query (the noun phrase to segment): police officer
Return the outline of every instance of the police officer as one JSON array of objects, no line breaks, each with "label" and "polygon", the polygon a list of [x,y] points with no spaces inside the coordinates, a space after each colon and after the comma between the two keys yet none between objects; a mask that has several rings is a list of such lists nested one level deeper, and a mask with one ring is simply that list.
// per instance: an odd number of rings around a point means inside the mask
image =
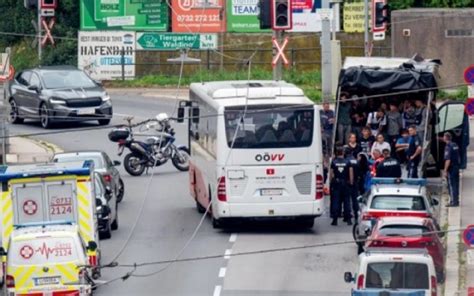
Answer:
[{"label": "police officer", "polygon": [[459,199],[460,167],[460,157],[459,148],[457,144],[452,141],[452,135],[447,131],[444,135],[444,140],[446,144],[444,154],[444,174],[448,181],[448,187],[450,196],[450,200],[449,207],[455,207],[459,206]]},{"label": "police officer", "polygon": [[336,158],[332,161],[331,166],[329,180],[330,178],[331,196],[331,201],[330,206],[332,221],[331,225],[337,226],[337,220],[341,213],[341,207],[344,203],[344,213],[345,215],[344,220],[350,225],[352,224],[350,214],[350,197],[349,186],[354,184],[353,180],[353,169],[348,161],[344,157],[344,151],[342,147],[338,147],[336,150]]},{"label": "police officer", "polygon": [[408,173],[407,178],[418,178],[418,166],[420,162],[422,150],[421,141],[417,134],[416,126],[413,125],[408,128],[410,136],[409,141],[409,145],[406,154],[407,154],[408,162],[407,167]]},{"label": "police officer", "polygon": [[[345,155],[346,159],[350,164],[353,171],[353,181],[354,179],[353,185],[349,185],[352,209],[354,216],[355,221],[359,220],[358,219],[359,205],[357,199],[359,195],[359,183],[362,177],[362,175],[358,160],[353,156],[353,150],[346,147],[344,151],[345,151]],[[348,224],[353,223],[349,220],[345,220],[344,222],[348,222]],[[345,214],[344,217],[350,216]]]},{"label": "police officer", "polygon": [[378,165],[376,169],[376,177],[387,178],[401,178],[402,173],[401,170],[401,166],[398,160],[392,157],[391,156],[390,150],[384,148],[383,152],[384,160],[380,163]]}]

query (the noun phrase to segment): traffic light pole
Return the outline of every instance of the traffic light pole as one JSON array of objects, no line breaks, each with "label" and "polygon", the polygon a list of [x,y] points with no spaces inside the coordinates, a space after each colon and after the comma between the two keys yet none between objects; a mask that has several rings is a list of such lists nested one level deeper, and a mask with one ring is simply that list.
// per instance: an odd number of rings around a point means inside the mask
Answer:
[{"label": "traffic light pole", "polygon": [[[276,64],[273,68],[273,80],[279,81],[282,80],[282,59],[278,59],[277,63]],[[278,41],[278,45],[283,43],[283,37],[284,31],[278,30],[273,30],[273,36]],[[273,57],[275,57],[278,53],[278,51],[274,44],[273,46]]]},{"label": "traffic light pole", "polygon": [[42,33],[41,14],[41,0],[38,0],[37,5],[37,21],[38,33],[37,31],[38,37],[37,38],[38,44],[37,42],[38,50],[38,62],[39,66],[41,64],[42,54],[42,46],[41,42],[42,37]]},{"label": "traffic light pole", "polygon": [[[320,41],[321,49],[321,60],[322,58],[321,66],[322,88],[322,96],[323,102],[329,102],[332,98],[332,84],[331,49],[331,34],[330,30],[331,26],[331,23],[329,15],[325,15],[322,19],[322,29]],[[329,0],[322,0],[322,8],[328,10],[329,8]]]}]

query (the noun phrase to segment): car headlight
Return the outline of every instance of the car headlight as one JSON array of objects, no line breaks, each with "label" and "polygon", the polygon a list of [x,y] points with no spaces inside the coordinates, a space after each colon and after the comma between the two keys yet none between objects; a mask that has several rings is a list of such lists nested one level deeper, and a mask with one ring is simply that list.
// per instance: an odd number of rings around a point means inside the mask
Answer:
[{"label": "car headlight", "polygon": [[102,101],[105,102],[110,100],[110,96],[107,94],[102,97]]},{"label": "car headlight", "polygon": [[52,104],[60,104],[65,105],[66,103],[67,102],[63,99],[59,98],[53,98],[55,97],[51,98],[50,98],[49,102]]}]

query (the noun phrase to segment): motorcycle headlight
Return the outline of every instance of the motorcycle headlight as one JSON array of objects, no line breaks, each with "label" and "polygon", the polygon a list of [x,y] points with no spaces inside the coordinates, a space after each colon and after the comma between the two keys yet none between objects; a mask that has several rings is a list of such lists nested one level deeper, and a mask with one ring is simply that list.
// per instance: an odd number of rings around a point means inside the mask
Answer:
[{"label": "motorcycle headlight", "polygon": [[65,100],[60,98],[59,98],[54,97],[50,98],[49,102],[52,104],[56,104],[65,105],[66,103],[66,101]]}]

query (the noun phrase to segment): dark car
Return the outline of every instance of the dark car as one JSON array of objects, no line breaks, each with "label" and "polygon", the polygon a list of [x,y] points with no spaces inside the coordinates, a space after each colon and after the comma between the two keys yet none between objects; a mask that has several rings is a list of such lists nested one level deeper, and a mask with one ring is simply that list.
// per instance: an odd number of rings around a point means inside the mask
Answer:
[{"label": "dark car", "polygon": [[113,115],[112,104],[109,96],[100,83],[93,80],[86,74],[82,71],[76,68],[67,66],[59,67],[41,67],[23,71],[18,73],[5,90],[6,94],[5,97],[9,102],[11,108],[10,115],[11,122],[16,124],[21,123],[26,119],[40,119],[43,128],[49,128],[56,121],[87,121],[98,120],[100,125],[105,125],[109,124]]},{"label": "dark car", "polygon": [[111,238],[112,234],[112,230],[118,230],[118,209],[117,200],[115,195],[108,185],[107,187],[104,179],[102,175],[96,172],[94,174],[96,202],[99,231],[100,238],[107,239]]},{"label": "dark car", "polygon": [[92,151],[82,151],[72,152],[58,153],[54,155],[52,160],[59,163],[66,162],[70,162],[92,160],[94,163],[94,171],[100,173],[103,177],[105,181],[106,186],[109,186],[116,196],[118,202],[121,202],[124,196],[124,189],[125,191],[124,183],[116,166],[120,165],[120,161],[112,161],[106,153],[102,151]]}]

